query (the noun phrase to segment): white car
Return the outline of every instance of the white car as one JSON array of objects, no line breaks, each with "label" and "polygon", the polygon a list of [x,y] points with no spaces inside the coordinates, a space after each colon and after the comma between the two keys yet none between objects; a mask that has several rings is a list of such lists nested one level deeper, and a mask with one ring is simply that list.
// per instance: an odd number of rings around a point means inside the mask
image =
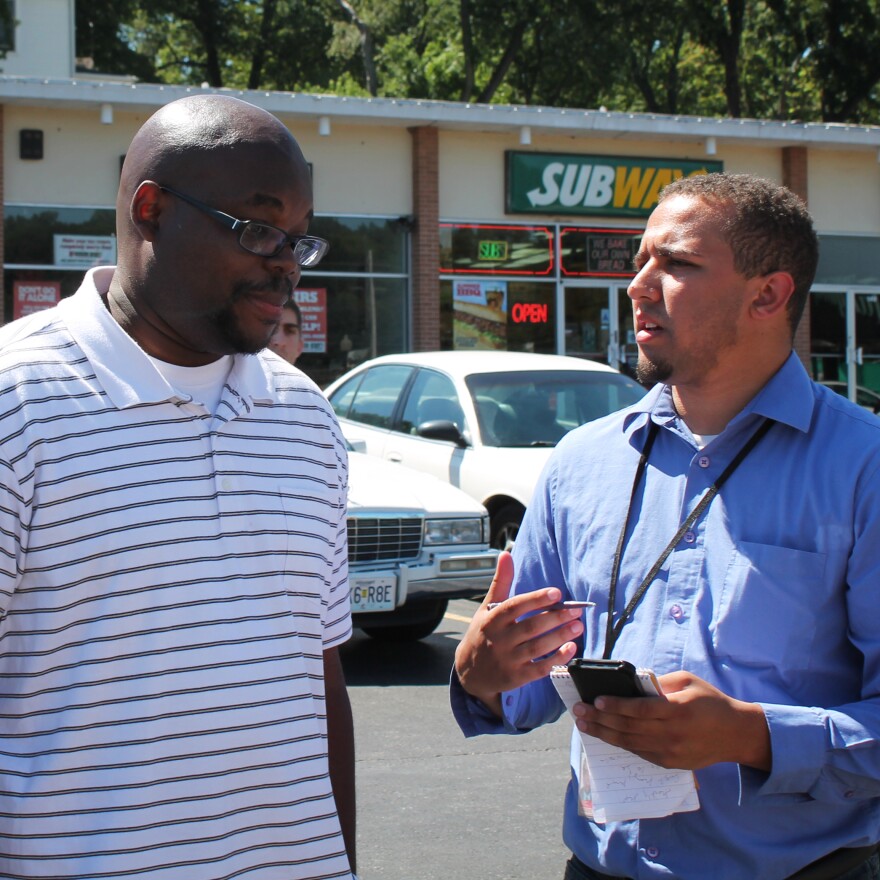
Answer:
[{"label": "white car", "polygon": [[498,553],[489,549],[489,527],[487,511],[465,493],[434,477],[391,465],[358,452],[349,451],[350,468],[348,518],[350,594],[354,624],[373,637],[397,641],[421,638],[430,634],[442,620],[449,599],[477,597],[485,594],[493,577]]},{"label": "white car", "polygon": [[330,384],[325,390],[347,438],[369,454],[427,473],[456,485],[487,508],[491,522],[491,545],[499,550],[509,546],[517,532],[538,477],[557,441],[572,428],[637,402],[646,391],[638,383],[605,365],[571,357],[495,351],[441,352],[388,355],[366,361]]}]

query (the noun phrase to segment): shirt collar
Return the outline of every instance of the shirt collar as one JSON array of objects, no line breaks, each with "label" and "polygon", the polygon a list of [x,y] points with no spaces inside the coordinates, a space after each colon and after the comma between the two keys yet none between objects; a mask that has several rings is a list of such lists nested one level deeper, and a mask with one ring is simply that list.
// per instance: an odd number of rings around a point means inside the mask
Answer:
[{"label": "shirt collar", "polygon": [[[790,426],[803,432],[808,430],[812,419],[815,402],[811,380],[797,355],[792,351],[782,366],[746,406],[731,421],[727,427],[738,425],[751,416],[762,416]],[[660,384],[655,386],[636,404],[629,408],[624,421],[624,429],[632,436],[647,425],[649,419],[664,427],[680,431],[680,420],[674,406],[670,386]]]},{"label": "shirt collar", "polygon": [[[77,293],[59,303],[58,309],[71,335],[83,351],[102,386],[115,406],[119,409],[142,404],[164,402],[180,402],[185,400],[163,377],[140,347],[115,321],[106,307],[104,300],[115,271],[115,267],[99,267],[88,271]],[[227,383],[248,411],[254,401],[272,401],[275,395],[271,374],[260,356],[237,354]]]}]

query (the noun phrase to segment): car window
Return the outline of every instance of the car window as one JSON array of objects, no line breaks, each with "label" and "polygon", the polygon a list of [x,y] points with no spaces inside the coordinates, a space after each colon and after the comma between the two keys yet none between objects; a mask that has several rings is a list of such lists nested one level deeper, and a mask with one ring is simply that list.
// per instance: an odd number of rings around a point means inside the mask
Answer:
[{"label": "car window", "polygon": [[338,387],[328,398],[334,411],[339,418],[348,418],[350,408],[356,392],[360,384],[364,377],[364,373],[359,373],[348,380]]},{"label": "car window", "polygon": [[[346,415],[349,419],[380,428],[390,428],[395,407],[401,392],[413,371],[412,367],[401,365],[382,365],[368,370],[356,389]],[[338,392],[345,392],[347,385],[342,385]]]},{"label": "car window", "polygon": [[465,429],[465,421],[453,382],[446,376],[435,371],[422,369],[416,376],[406,402],[398,429],[409,434],[417,434],[419,425],[426,422],[439,420],[452,421],[462,433]]},{"label": "car window", "polygon": [[580,425],[637,402],[646,393],[638,383],[620,374],[614,373],[560,370],[553,371],[474,374],[466,378],[466,382],[474,400],[482,440],[485,445],[506,447],[553,446],[567,432]]}]

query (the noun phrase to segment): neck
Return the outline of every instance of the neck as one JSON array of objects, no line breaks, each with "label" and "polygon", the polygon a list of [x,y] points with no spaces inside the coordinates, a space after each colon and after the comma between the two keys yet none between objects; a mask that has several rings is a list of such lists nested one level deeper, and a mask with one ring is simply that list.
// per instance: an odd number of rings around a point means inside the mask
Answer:
[{"label": "neck", "polygon": [[727,425],[758,393],[784,364],[790,353],[788,350],[784,355],[775,359],[763,369],[753,371],[749,376],[732,370],[711,382],[691,384],[672,385],[672,397],[677,412],[692,433],[703,435],[713,435],[721,433]]}]

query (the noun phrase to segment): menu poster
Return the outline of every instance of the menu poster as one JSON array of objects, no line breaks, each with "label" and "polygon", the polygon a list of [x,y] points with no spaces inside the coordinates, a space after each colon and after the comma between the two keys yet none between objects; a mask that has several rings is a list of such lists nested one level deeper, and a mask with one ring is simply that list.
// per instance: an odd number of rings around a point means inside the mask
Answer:
[{"label": "menu poster", "polygon": [[507,282],[489,281],[454,281],[453,286],[453,344],[455,350],[507,350]]}]

